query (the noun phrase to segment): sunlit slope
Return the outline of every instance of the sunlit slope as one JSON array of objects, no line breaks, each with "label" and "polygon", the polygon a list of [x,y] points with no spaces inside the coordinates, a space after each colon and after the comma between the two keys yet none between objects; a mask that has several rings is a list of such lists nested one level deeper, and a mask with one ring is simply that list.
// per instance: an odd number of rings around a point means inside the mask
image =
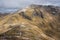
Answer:
[{"label": "sunlit slope", "polygon": [[[60,9],[56,7],[53,7],[53,6],[31,5],[31,6],[27,7],[25,9],[23,9],[16,12],[16,13],[13,14],[10,14],[4,17],[4,19],[0,21],[0,34],[4,33],[2,34],[11,35],[14,32],[13,29],[17,30],[15,28],[17,28],[18,29],[19,28],[20,31],[24,32],[22,33],[23,34],[22,37],[15,37],[18,38],[20,40],[20,39],[24,39],[24,40],[28,39],[28,40],[59,40],[60,39],[60,18],[59,17],[60,17],[60,12],[59,11],[60,11]],[[27,32],[25,33],[25,32]],[[53,10],[54,9],[54,10]],[[24,34],[23,33],[24,33]],[[21,36],[21,35],[20,35]],[[24,36],[25,35],[25,36]],[[33,37],[32,37],[33,36]]]}]

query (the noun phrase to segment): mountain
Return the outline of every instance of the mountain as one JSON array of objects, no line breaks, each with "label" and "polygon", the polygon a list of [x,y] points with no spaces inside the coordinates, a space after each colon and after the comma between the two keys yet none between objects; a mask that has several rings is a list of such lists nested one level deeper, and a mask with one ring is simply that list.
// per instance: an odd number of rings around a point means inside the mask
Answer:
[{"label": "mountain", "polygon": [[0,7],[0,12],[4,13],[8,13],[17,11],[19,8],[4,8]]},{"label": "mountain", "polygon": [[37,5],[31,5],[21,10],[18,10],[18,11],[8,15],[4,16],[4,20],[3,18],[0,22],[0,39],[3,40],[60,40],[60,7],[48,5],[49,6]]},{"label": "mountain", "polygon": [[10,13],[4,13],[0,12],[0,22],[3,18],[4,20],[4,17],[8,15]]}]

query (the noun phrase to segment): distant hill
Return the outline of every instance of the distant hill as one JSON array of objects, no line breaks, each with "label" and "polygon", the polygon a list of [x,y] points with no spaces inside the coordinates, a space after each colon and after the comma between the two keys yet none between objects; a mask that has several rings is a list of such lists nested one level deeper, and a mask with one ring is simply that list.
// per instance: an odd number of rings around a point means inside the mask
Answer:
[{"label": "distant hill", "polygon": [[18,10],[17,12],[4,16],[4,19],[0,21],[0,39],[2,40],[2,38],[8,40],[60,40],[60,7],[54,6],[48,5],[50,6],[36,5],[31,5],[25,8],[26,9]]},{"label": "distant hill", "polygon": [[0,12],[0,21],[4,19],[4,17],[8,15],[10,13],[4,13]]},{"label": "distant hill", "polygon": [[8,13],[17,11],[19,8],[0,8],[0,12],[4,13]]},{"label": "distant hill", "polygon": [[10,13],[4,13],[0,12],[0,17],[3,16],[5,16],[9,14]]}]

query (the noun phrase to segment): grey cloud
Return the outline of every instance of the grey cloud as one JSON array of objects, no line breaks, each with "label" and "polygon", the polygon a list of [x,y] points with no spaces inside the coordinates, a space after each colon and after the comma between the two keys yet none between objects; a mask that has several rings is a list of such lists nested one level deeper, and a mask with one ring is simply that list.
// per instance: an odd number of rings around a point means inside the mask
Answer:
[{"label": "grey cloud", "polygon": [[28,0],[1,0],[0,3],[0,7],[22,7],[30,4],[34,2],[31,0],[32,1]]},{"label": "grey cloud", "polygon": [[51,5],[59,5],[60,4],[60,0],[0,0],[0,7],[13,8],[25,7],[26,6],[32,4],[40,4],[49,5],[53,4]]},{"label": "grey cloud", "polygon": [[[45,5],[53,5],[60,6],[60,0],[0,0],[0,8],[19,8],[23,8],[31,4],[39,4],[42,5],[40,4]],[[5,9],[3,10],[2,11],[6,10],[7,11],[11,11],[11,9],[8,10]],[[0,10],[1,12],[1,9]],[[13,10],[14,10],[15,9],[13,9]]]}]

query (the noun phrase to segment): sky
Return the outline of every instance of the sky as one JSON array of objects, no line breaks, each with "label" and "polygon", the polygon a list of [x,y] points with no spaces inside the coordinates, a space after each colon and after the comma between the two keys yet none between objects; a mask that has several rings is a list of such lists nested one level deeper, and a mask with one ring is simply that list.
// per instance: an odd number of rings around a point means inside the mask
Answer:
[{"label": "sky", "polygon": [[14,8],[15,9],[23,8],[31,4],[35,4],[44,5],[51,5],[60,6],[60,0],[0,0],[0,12],[3,11],[1,12],[7,11],[5,12],[14,10],[15,12]]}]

